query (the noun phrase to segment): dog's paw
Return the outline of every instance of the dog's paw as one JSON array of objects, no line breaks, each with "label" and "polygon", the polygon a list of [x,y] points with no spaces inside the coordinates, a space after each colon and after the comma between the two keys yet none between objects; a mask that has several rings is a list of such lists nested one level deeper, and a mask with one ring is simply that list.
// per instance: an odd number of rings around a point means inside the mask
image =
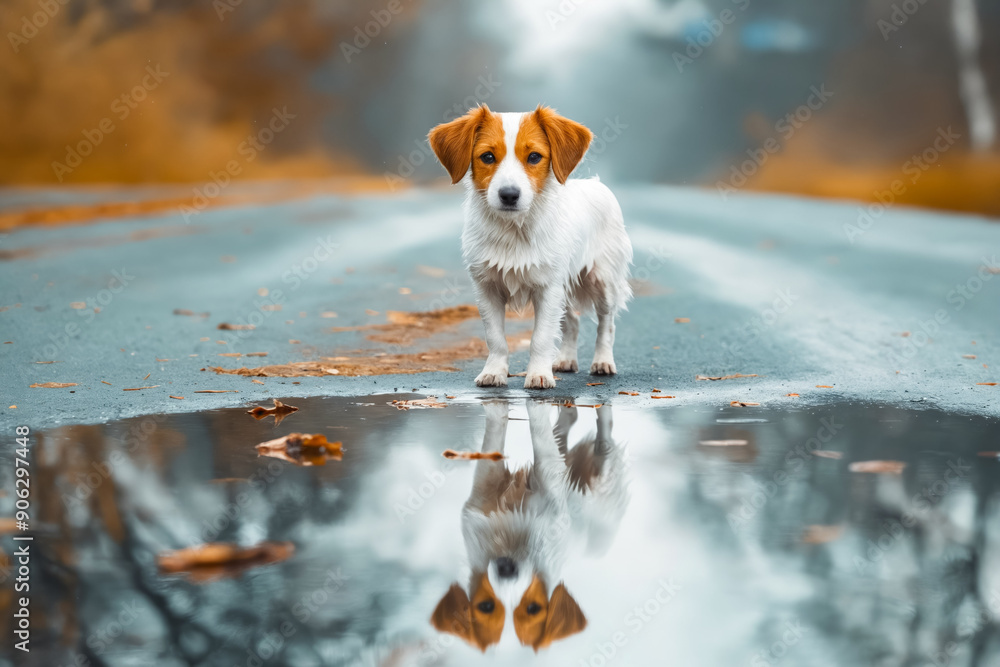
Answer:
[{"label": "dog's paw", "polygon": [[555,380],[552,373],[533,373],[529,372],[526,376],[524,384],[524,389],[547,389],[555,387]]},{"label": "dog's paw", "polygon": [[553,363],[553,372],[577,372],[579,369],[578,363],[576,359],[560,359]]},{"label": "dog's paw", "polygon": [[496,371],[489,369],[485,369],[479,374],[475,380],[476,385],[482,387],[506,387],[508,383],[506,370]]},{"label": "dog's paw", "polygon": [[616,374],[616,367],[613,360],[595,360],[591,366],[590,373],[593,375],[612,375]]}]

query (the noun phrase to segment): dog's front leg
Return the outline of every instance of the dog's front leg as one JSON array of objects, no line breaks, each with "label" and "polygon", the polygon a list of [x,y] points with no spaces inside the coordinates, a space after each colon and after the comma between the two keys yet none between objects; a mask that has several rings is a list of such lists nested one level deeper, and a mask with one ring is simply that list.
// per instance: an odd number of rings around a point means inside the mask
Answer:
[{"label": "dog's front leg", "polygon": [[536,288],[531,296],[535,314],[534,329],[530,345],[530,355],[524,387],[542,389],[553,388],[555,384],[552,368],[555,355],[557,334],[564,307],[565,291],[561,284],[550,286],[541,286]]},{"label": "dog's front leg", "polygon": [[505,321],[506,297],[496,286],[486,285],[480,288],[478,302],[481,318],[484,326],[488,352],[488,358],[483,370],[474,382],[479,386],[507,386],[508,364],[508,347],[505,335]]}]

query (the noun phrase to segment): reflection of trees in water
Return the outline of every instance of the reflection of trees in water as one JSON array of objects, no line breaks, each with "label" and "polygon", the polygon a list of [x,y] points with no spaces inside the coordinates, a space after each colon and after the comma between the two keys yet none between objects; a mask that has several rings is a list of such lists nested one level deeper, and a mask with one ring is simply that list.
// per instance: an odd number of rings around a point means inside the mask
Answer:
[{"label": "reflection of trees in water", "polygon": [[[258,459],[252,446],[270,433],[238,411],[140,419],[104,426],[64,428],[39,438],[34,472],[37,488],[49,490],[36,496],[45,530],[36,543],[37,614],[34,618],[37,653],[46,665],[69,665],[80,656],[94,666],[113,665],[130,651],[157,660],[157,665],[254,665],[251,649],[267,664],[274,653],[282,664],[329,664],[331,654],[346,657],[374,644],[384,645],[385,623],[405,592],[399,581],[412,574],[405,560],[389,561],[377,555],[378,534],[370,534],[363,544],[336,544],[334,527],[356,511],[364,479],[374,471],[387,444],[421,437],[414,418],[379,420],[389,408],[363,408],[372,412],[361,424],[328,430],[330,419],[314,415],[315,424],[299,418],[295,429],[323,431],[345,442],[345,460],[319,468],[297,468],[268,458]],[[295,541],[298,553],[289,563],[256,569],[235,578],[200,584],[157,574],[155,553],[207,541],[257,542],[264,539]],[[111,476],[92,476],[103,462],[111,462]],[[434,423],[446,419],[429,411],[416,417]]]},{"label": "reflection of trees in water", "polygon": [[[954,642],[950,665],[981,665],[1000,658],[1000,573],[997,549],[1000,500],[994,460],[977,456],[978,451],[995,450],[996,427],[989,420],[926,412],[916,414],[892,409],[848,407],[789,415],[766,424],[737,425],[697,424],[698,439],[730,437],[735,430],[752,434],[745,448],[693,448],[684,492],[691,504],[681,503],[686,515],[697,521],[716,548],[733,553],[736,567],[764,568],[758,575],[807,576],[812,589],[806,602],[755,601],[755,608],[767,612],[758,630],[762,648],[781,634],[775,632],[790,612],[812,626],[839,657],[855,655],[859,664],[923,665]],[[905,461],[908,465],[902,475],[849,473],[848,462],[879,459]],[[825,443],[814,442],[812,447],[844,453],[841,460],[813,456],[800,449],[822,428],[821,418],[832,416],[838,432]],[[806,527],[842,526],[809,534],[816,544],[803,543]]]}]

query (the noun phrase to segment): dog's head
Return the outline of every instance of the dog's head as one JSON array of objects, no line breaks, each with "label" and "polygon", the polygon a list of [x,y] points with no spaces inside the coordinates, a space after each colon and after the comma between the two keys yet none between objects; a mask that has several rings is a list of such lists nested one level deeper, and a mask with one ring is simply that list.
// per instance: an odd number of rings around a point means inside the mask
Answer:
[{"label": "dog's head", "polygon": [[[472,599],[458,583],[453,584],[438,604],[432,616],[432,625],[439,631],[456,635],[483,651],[500,641],[506,618],[505,607],[491,585],[487,573],[473,573],[471,585]],[[519,603],[513,612],[513,623],[516,636],[522,645],[538,650],[547,648],[554,642],[580,632],[586,627],[586,619],[580,607],[561,582],[549,596],[544,580],[536,573],[521,596]]]},{"label": "dog's head", "polygon": [[561,116],[550,108],[540,106],[531,113],[493,113],[485,104],[454,120],[431,129],[429,139],[432,149],[455,183],[461,181],[471,169],[471,184],[490,209],[505,217],[519,218],[529,211],[538,194],[545,189],[550,172],[560,184],[564,183],[587,151],[594,135],[585,126]]}]

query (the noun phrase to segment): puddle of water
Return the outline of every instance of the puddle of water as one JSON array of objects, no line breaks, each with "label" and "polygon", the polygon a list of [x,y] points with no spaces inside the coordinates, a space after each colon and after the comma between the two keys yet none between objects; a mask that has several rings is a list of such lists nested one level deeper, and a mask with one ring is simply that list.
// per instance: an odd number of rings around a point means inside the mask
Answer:
[{"label": "puddle of water", "polygon": [[[271,418],[257,421],[240,409],[134,419],[98,426],[65,427],[36,436],[33,469],[32,653],[16,656],[5,639],[3,651],[17,665],[68,666],[135,665],[229,667],[349,665],[655,665],[985,665],[1000,662],[1000,460],[978,453],[999,448],[996,420],[876,406],[835,405],[808,411],[642,409],[614,406],[572,409],[528,401],[449,403],[447,408],[398,410],[386,396],[360,399],[289,399],[299,410],[275,427]],[[207,542],[255,543],[292,542],[291,556],[193,575],[160,573],[157,554]],[[342,460],[307,457],[312,467],[258,455],[254,445],[294,432],[318,433],[343,444]],[[451,461],[440,455],[445,449],[504,452],[505,461]],[[851,472],[851,463],[876,460],[905,463],[899,474]],[[0,593],[4,624],[11,618],[11,596]],[[8,492],[0,504],[8,516],[14,503]],[[14,544],[7,535],[0,543],[9,556]],[[3,454],[3,470],[12,470],[12,455]]]}]

